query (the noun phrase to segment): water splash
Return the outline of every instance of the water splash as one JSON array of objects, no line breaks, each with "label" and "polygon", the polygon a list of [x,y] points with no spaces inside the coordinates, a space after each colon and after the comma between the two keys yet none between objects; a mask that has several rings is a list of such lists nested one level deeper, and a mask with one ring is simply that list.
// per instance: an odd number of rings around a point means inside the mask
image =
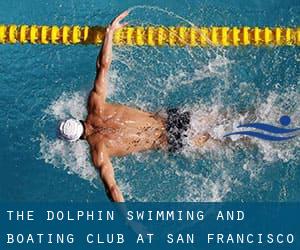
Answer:
[{"label": "water splash", "polygon": [[[149,201],[166,200],[189,201],[222,201],[233,191],[233,185],[240,185],[239,178],[232,172],[236,171],[235,164],[237,151],[241,148],[248,157],[238,163],[242,166],[239,170],[241,175],[248,173],[253,181],[257,180],[266,162],[286,161],[299,161],[300,157],[297,151],[300,146],[300,140],[287,144],[274,144],[253,139],[249,142],[258,148],[260,153],[254,153],[252,147],[236,138],[236,144],[224,144],[223,134],[235,125],[247,120],[254,115],[241,114],[235,111],[224,113],[222,104],[218,103],[211,105],[199,103],[193,107],[185,107],[184,109],[192,111],[192,121],[188,139],[183,154],[187,157],[181,163],[164,153],[140,153],[121,159],[113,159],[117,179],[127,200]],[[42,135],[40,141],[41,157],[45,162],[64,169],[70,173],[76,174],[82,178],[93,183],[98,178],[89,158],[89,149],[85,142],[70,144],[57,139],[52,140]],[[60,98],[52,103],[46,111],[48,113],[55,111],[51,116],[62,118],[70,114],[78,114],[86,107],[78,92],[71,95],[65,94]],[[274,106],[279,95],[270,94],[265,103],[259,103],[256,110],[255,118],[275,119],[282,106]],[[172,177],[178,188],[176,197],[165,197],[159,190],[159,196],[153,189],[150,193],[146,181],[138,181],[146,174],[149,178],[149,186],[152,180],[169,179],[164,188],[172,189]],[[196,134],[203,133],[208,131],[215,141],[210,141],[203,147],[199,149],[193,145],[192,140]],[[199,160],[203,161],[201,166],[209,165],[213,166],[207,174],[199,172]],[[267,106],[271,108],[272,118],[261,115]],[[260,162],[250,160],[256,155],[262,154],[262,158]],[[295,95],[295,101],[300,101],[300,95]],[[294,111],[293,117],[300,112],[299,108]],[[164,168],[159,167],[160,162],[164,162]],[[190,170],[183,167],[188,165]]]},{"label": "water splash", "polygon": [[91,163],[89,155],[89,150],[88,145],[84,142],[80,142],[69,144],[63,141],[58,139],[54,140],[49,140],[45,135],[41,135],[40,142],[40,151],[41,157],[45,162],[54,166],[62,168],[67,171],[68,174],[76,174],[81,178],[88,181],[95,186],[94,181],[98,176],[98,175]]},{"label": "water splash", "polygon": [[[163,111],[168,107],[181,107],[192,112],[191,129],[182,155],[171,156],[161,152],[138,153],[127,157],[113,159],[117,180],[127,200],[136,201],[209,201],[244,200],[265,200],[266,196],[260,195],[266,190],[270,189],[269,179],[264,179],[265,167],[288,162],[291,167],[297,165],[300,160],[299,150],[300,142],[297,138],[293,143],[274,144],[254,139],[247,142],[240,141],[241,136],[234,136],[229,143],[224,141],[224,134],[243,123],[250,122],[267,121],[271,123],[277,122],[279,117],[285,113],[289,114],[298,127],[300,122],[300,94],[297,88],[300,81],[275,84],[273,74],[284,61],[284,57],[290,58],[289,52],[279,51],[280,56],[272,63],[273,57],[262,56],[251,48],[248,53],[243,50],[206,49],[172,48],[123,47],[114,49],[114,56],[109,82],[109,101],[118,102],[137,107],[150,111]],[[40,137],[40,157],[50,164],[63,169],[93,183],[97,180],[97,174],[91,164],[89,157],[89,150],[85,142],[80,142],[71,146],[47,134]],[[58,120],[71,116],[83,119],[86,114],[86,100],[88,89],[84,94],[77,92],[64,93],[61,97],[53,101],[45,111],[45,121],[43,126],[51,128]],[[208,131],[212,139],[202,148],[195,147],[191,139],[197,135]],[[268,79],[263,83],[268,87],[261,86],[250,77],[261,74]],[[185,21],[172,13],[168,13],[175,19]],[[156,10],[166,14],[165,10]],[[133,7],[133,11],[141,7]],[[256,59],[260,64],[256,65]]]}]

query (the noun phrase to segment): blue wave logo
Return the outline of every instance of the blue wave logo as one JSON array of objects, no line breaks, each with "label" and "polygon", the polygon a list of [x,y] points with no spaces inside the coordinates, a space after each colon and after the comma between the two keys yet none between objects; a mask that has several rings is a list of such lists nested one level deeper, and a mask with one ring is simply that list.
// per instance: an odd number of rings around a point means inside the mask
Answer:
[{"label": "blue wave logo", "polygon": [[[252,130],[244,131],[232,132],[224,135],[224,137],[226,137],[234,135],[244,135],[270,141],[284,141],[292,139],[296,137],[297,133],[296,132],[300,131],[300,128],[283,128],[291,124],[291,118],[288,116],[281,116],[280,121],[279,119],[280,124],[284,127],[277,127],[269,124],[263,123],[251,123],[240,125],[236,128],[249,128],[257,130],[261,130],[262,132],[258,131],[250,131]],[[267,132],[268,133],[261,133],[263,132]]]}]

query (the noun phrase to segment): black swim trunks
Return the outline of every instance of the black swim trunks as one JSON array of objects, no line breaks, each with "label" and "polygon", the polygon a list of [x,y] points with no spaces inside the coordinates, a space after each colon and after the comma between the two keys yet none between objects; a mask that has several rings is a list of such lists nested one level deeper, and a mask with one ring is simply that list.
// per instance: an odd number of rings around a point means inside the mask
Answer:
[{"label": "black swim trunks", "polygon": [[190,123],[191,117],[190,112],[180,112],[178,108],[175,108],[167,110],[168,115],[166,129],[167,127],[168,136],[169,152],[174,152],[178,151],[183,148],[183,140],[185,136],[186,138],[186,132],[190,127]]}]

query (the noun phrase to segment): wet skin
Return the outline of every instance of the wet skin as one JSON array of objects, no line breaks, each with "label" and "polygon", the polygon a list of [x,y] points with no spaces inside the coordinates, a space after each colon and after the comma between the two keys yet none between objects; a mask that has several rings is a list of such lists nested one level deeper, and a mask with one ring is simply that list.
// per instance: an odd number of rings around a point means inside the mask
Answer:
[{"label": "wet skin", "polygon": [[127,25],[127,23],[120,23],[129,13],[125,11],[113,20],[107,28],[104,40],[103,45],[96,61],[96,75],[93,88],[90,93],[88,101],[88,115],[84,123],[84,133],[82,137],[88,141],[90,148],[93,163],[95,167],[99,171],[100,177],[105,187],[108,197],[115,202],[124,202],[123,196],[116,182],[114,175],[114,170],[110,160],[111,156],[121,156],[136,152],[160,147],[160,145],[165,145],[166,139],[164,126],[164,122],[161,118],[157,117],[150,113],[144,112],[140,110],[117,104],[110,104],[106,102],[107,90],[107,77],[112,59],[112,50],[113,36],[115,31]]},{"label": "wet skin", "polygon": [[133,153],[153,149],[163,149],[167,147],[167,139],[164,119],[154,114],[137,109],[122,105],[116,104],[102,103],[97,93],[93,92],[90,95],[88,103],[88,115],[85,123],[86,133],[85,137],[92,149],[97,147],[102,143],[105,145],[107,154],[111,157],[114,156],[122,156]]},{"label": "wet skin", "polygon": [[[113,167],[109,158],[116,156],[122,156],[137,152],[153,149],[167,149],[167,140],[166,123],[165,119],[154,114],[119,104],[111,104],[106,102],[107,90],[107,77],[112,59],[112,47],[113,35],[115,31],[127,25],[127,23],[120,23],[128,14],[127,10],[113,20],[111,24],[107,28],[104,41],[96,62],[96,77],[94,82],[94,86],[90,93],[88,101],[88,115],[84,123],[84,133],[82,137],[88,141],[94,166],[99,171],[100,177],[106,189],[107,195],[112,201],[119,202],[123,202],[124,198],[115,180]],[[195,145],[201,145],[209,139],[208,135],[202,135],[195,139]]]}]

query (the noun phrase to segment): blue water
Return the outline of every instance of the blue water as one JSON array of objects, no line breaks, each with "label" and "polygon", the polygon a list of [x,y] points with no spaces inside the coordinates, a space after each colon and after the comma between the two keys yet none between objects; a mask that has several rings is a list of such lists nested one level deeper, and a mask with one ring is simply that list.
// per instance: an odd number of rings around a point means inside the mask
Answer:
[{"label": "blue water", "polygon": [[[58,120],[72,115],[82,119],[85,114],[85,99],[92,86],[95,72],[95,61],[99,48],[95,46],[80,46],[0,45],[0,122],[1,126],[0,135],[1,144],[0,157],[0,201],[92,201],[107,200],[102,186],[90,162],[87,146],[83,141],[69,146],[55,138],[55,127]],[[177,106],[192,110],[194,115],[201,118],[208,115],[212,119],[209,124],[193,123],[195,131],[201,131],[208,127],[217,138],[224,132],[228,132],[242,122],[267,122],[277,126],[281,115],[291,115],[294,127],[300,127],[300,73],[299,69],[300,53],[299,47],[263,48],[178,48],[116,47],[111,71],[109,100],[143,108],[152,111],[163,110],[171,106]],[[209,145],[199,151],[189,148],[180,155],[170,155],[160,152],[148,152],[113,160],[117,180],[127,200],[140,201],[300,201],[300,136],[290,141],[278,144],[252,139],[248,145],[239,142],[228,145]],[[11,0],[0,2],[0,23],[33,24],[54,24],[105,25],[120,12],[128,8],[133,8],[128,20],[131,25],[188,25],[192,23],[196,25],[263,26],[299,26],[300,16],[300,1],[224,1],[95,1],[63,1]]]}]

